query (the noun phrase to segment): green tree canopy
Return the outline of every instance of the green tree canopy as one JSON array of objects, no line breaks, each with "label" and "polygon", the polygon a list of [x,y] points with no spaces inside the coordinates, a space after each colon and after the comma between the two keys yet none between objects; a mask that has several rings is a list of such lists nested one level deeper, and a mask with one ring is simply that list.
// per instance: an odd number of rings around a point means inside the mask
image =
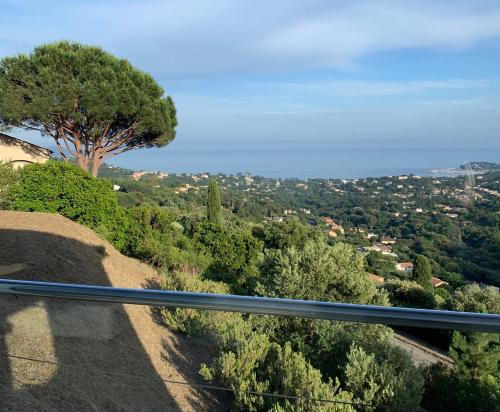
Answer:
[{"label": "green tree canopy", "polygon": [[127,60],[119,59],[97,47],[63,41],[36,47],[31,54],[6,57],[0,61],[0,126],[21,128],[38,131],[53,138],[63,159],[75,158],[79,166],[97,176],[98,169],[105,160],[114,155],[134,149],[146,147],[162,147],[174,140],[177,123],[175,106],[172,99],[164,96],[164,91],[151,76],[135,68]]},{"label": "green tree canopy", "polygon": [[264,265],[258,289],[259,293],[264,295],[288,298],[312,300],[323,300],[352,303],[371,304],[387,304],[387,298],[384,293],[380,292],[370,280],[364,269],[363,256],[352,246],[340,243],[330,247],[323,239],[308,240],[299,250],[293,247],[282,250],[272,250],[268,252]]},{"label": "green tree canopy", "polygon": [[450,355],[454,360],[458,374],[463,376],[473,381],[488,377],[500,377],[500,338],[498,334],[480,333],[465,334],[455,331],[453,335],[452,342],[450,346]]},{"label": "green tree canopy", "polygon": [[252,285],[259,272],[258,268],[262,257],[262,252],[263,246],[261,241],[252,236],[249,230],[238,228],[238,229],[215,224],[209,222],[205,222],[196,226],[193,238],[194,244],[207,253],[212,256],[213,260],[205,272],[205,277],[218,281],[222,281],[230,285],[233,293],[246,293],[250,283]]},{"label": "green tree canopy", "polygon": [[500,314],[500,293],[495,287],[487,286],[481,286],[477,283],[473,283],[457,289],[451,298],[450,305],[452,310],[471,312],[488,313],[495,313]]},{"label": "green tree canopy", "polygon": [[207,212],[207,218],[209,222],[217,225],[222,223],[221,210],[221,199],[219,189],[216,181],[213,177],[210,181],[208,189]]},{"label": "green tree canopy", "polygon": [[418,255],[416,259],[414,265],[413,274],[413,278],[415,282],[427,289],[432,289],[432,275],[430,263],[427,257],[422,255]]}]

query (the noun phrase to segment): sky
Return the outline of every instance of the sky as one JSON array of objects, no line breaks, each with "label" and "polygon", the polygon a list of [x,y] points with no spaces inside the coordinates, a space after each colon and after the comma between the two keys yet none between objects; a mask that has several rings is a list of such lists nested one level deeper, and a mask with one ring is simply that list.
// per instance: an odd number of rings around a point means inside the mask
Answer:
[{"label": "sky", "polygon": [[[100,46],[152,75],[174,99],[178,109],[179,123],[177,137],[167,150],[174,154],[191,150],[259,150],[289,148],[298,150],[352,148],[500,148],[500,0],[439,1],[338,0],[252,1],[224,0],[62,1],[0,0],[0,57],[29,52],[37,44],[65,39]],[[38,136],[24,135],[35,143],[48,143]],[[140,152],[135,158],[147,160],[147,154]]]}]

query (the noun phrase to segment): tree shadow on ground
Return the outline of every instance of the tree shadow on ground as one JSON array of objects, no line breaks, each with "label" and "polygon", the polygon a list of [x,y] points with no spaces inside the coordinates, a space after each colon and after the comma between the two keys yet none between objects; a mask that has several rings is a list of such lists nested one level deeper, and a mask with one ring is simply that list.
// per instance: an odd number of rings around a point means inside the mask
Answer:
[{"label": "tree shadow on ground", "polygon": [[[155,369],[122,305],[9,295],[0,295],[0,410],[75,411],[177,411],[181,410]],[[77,240],[35,231],[1,229],[0,234],[0,276],[5,278],[112,286],[102,263],[105,254],[104,248],[88,245]]]},{"label": "tree shadow on ground", "polygon": [[[210,383],[203,380],[199,374],[199,370],[202,363],[209,363],[214,350],[214,342],[210,339],[204,336],[189,336],[173,331],[170,339],[163,339],[163,349],[161,356],[165,361],[176,365],[183,378],[183,381],[201,385],[210,385]],[[197,399],[191,397],[188,401],[194,410],[202,410],[202,404],[212,404],[217,411],[230,411],[233,398],[232,392],[193,386],[197,394]],[[160,307],[155,307],[151,306],[150,312],[154,322],[161,326],[165,326]],[[146,289],[161,289],[161,285],[157,279],[146,279],[141,286]],[[196,354],[196,356],[186,356],[185,354]]]},{"label": "tree shadow on ground", "polygon": [[[179,365],[179,370],[184,371],[183,375],[184,381],[202,385],[221,386],[214,383],[212,384],[203,380],[199,374],[201,363],[210,363],[210,353],[213,352],[213,342],[205,337],[197,336],[188,337],[176,335],[174,339],[164,340],[162,357],[165,361]],[[200,410],[203,403],[207,404],[217,404],[217,411],[230,411],[232,402],[234,397],[231,391],[222,391],[218,389],[200,388],[196,389],[200,399],[193,398],[189,399],[191,406],[194,410]],[[187,347],[192,347],[193,351],[198,350],[199,356],[195,359],[183,355],[183,349]]]}]

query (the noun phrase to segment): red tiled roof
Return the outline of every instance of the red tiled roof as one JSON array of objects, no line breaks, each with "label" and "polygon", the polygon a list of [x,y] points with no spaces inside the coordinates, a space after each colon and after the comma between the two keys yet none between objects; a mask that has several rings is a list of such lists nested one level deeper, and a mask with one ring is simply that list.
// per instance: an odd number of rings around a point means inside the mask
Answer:
[{"label": "red tiled roof", "polygon": [[432,277],[431,281],[433,286],[436,287],[438,287],[445,284],[449,284],[448,283],[436,277]]}]

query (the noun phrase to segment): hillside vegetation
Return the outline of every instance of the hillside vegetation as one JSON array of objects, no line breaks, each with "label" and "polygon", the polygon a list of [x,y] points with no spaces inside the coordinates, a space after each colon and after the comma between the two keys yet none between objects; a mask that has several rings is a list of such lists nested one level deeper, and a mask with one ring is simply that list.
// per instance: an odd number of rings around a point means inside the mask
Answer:
[{"label": "hillside vegetation", "polygon": [[[53,161],[43,165],[27,166],[8,187],[6,201],[11,209],[59,213],[87,225],[112,242],[123,253],[153,265],[161,274],[159,286],[171,290],[239,294],[382,305],[396,305],[498,313],[500,298],[498,290],[461,280],[445,288],[433,288],[429,281],[433,266],[427,257],[417,254],[415,275],[401,274],[378,286],[367,276],[374,256],[361,253],[346,236],[333,239],[325,234],[322,226],[306,224],[296,217],[282,222],[259,222],[252,218],[243,218],[237,210],[220,207],[226,195],[218,190],[216,179],[211,181],[209,193],[204,192],[198,197],[157,190],[158,176],[142,182],[129,182],[126,193],[114,192],[110,181],[94,178],[71,165]],[[182,309],[164,309],[155,313],[166,327],[194,338],[200,337],[209,344],[211,357],[195,366],[205,380],[234,390],[234,408],[241,410],[258,411],[419,410],[422,405],[428,410],[489,411],[497,407],[500,397],[499,336],[491,334],[438,334],[439,339],[449,346],[454,366],[417,367],[407,352],[391,342],[392,330],[386,326],[201,311]],[[297,398],[262,396],[260,392],[291,395]],[[333,402],[318,402],[313,399],[327,399]],[[52,184],[42,184],[50,178]]]}]

